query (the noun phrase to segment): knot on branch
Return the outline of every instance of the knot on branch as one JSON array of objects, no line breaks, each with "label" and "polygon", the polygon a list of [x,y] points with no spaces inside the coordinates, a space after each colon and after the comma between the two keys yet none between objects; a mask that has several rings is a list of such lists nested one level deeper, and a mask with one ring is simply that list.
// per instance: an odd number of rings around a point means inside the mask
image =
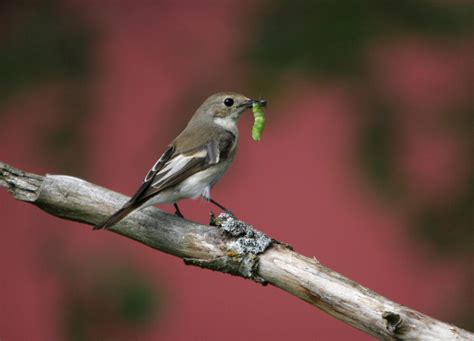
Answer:
[{"label": "knot on branch", "polygon": [[214,258],[210,260],[192,259],[188,258],[184,259],[185,263],[191,265],[196,265],[201,267],[225,272],[253,280],[258,283],[266,285],[266,281],[257,274],[259,255],[269,248],[272,244],[273,240],[263,233],[253,228],[253,226],[237,219],[231,214],[226,212],[221,214],[216,218],[212,213],[210,225],[220,227],[226,238],[225,249],[226,256]]},{"label": "knot on branch", "polygon": [[401,334],[402,332],[401,328],[402,326],[403,320],[400,315],[393,312],[387,311],[385,311],[382,315],[383,319],[387,320],[386,321],[386,328],[390,333],[397,334]]}]

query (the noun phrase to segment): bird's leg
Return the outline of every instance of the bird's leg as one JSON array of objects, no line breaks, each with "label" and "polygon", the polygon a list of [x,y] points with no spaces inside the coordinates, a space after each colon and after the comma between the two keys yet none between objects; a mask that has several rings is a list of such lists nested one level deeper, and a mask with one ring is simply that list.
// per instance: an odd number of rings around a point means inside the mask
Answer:
[{"label": "bird's leg", "polygon": [[179,208],[177,204],[177,203],[172,204],[174,205],[175,209],[175,215],[181,218],[185,218],[184,217]]},{"label": "bird's leg", "polygon": [[212,226],[218,226],[217,218],[216,217],[213,211],[211,211],[210,214],[210,220],[209,225]]},{"label": "bird's leg", "polygon": [[221,209],[225,212],[235,217],[235,216],[232,212],[222,205],[217,202],[211,198],[204,198],[208,201],[215,205]]}]

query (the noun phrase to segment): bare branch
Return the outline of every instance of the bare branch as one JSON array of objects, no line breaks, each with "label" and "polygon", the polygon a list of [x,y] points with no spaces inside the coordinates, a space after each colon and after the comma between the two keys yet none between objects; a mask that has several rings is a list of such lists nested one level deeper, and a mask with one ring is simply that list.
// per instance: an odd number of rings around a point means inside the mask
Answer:
[{"label": "bare branch", "polygon": [[[134,213],[110,230],[159,250],[183,258],[186,263],[251,279],[259,283],[270,284],[306,301],[342,321],[380,339],[389,340],[474,340],[474,334],[449,324],[439,321],[389,300],[322,265],[316,260],[300,255],[288,247],[269,238],[249,225],[226,214],[221,214],[215,221],[215,226],[205,226],[173,216],[152,207]],[[126,201],[127,197],[74,177],[55,175],[41,176],[21,171],[0,162],[0,186],[8,189],[16,199],[32,203],[52,215],[93,225],[109,216]]]}]

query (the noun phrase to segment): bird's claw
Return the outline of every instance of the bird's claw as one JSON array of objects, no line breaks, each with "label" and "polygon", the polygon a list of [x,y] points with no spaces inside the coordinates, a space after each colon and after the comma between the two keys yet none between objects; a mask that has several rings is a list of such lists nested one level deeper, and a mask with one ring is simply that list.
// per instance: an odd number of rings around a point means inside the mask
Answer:
[{"label": "bird's claw", "polygon": [[213,211],[210,211],[210,218],[209,225],[211,226],[215,226],[219,225],[217,223],[217,219]]}]

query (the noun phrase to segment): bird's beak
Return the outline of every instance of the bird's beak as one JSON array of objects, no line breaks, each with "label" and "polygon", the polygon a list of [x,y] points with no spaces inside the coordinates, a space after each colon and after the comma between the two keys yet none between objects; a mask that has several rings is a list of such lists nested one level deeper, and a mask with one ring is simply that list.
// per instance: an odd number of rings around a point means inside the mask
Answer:
[{"label": "bird's beak", "polygon": [[241,104],[240,107],[242,107],[244,106],[248,108],[252,108],[252,107],[254,103],[258,103],[260,106],[265,107],[267,103],[268,102],[264,99],[255,100],[253,99],[249,99]]}]

